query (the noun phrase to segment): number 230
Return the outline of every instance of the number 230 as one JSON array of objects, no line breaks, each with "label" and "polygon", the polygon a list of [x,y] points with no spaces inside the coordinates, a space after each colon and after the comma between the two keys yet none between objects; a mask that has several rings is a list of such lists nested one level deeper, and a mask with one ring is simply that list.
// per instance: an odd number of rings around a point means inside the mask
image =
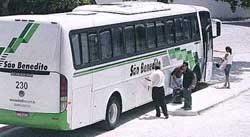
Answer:
[{"label": "number 230", "polygon": [[17,81],[16,82],[16,89],[28,89],[28,83],[27,82]]}]

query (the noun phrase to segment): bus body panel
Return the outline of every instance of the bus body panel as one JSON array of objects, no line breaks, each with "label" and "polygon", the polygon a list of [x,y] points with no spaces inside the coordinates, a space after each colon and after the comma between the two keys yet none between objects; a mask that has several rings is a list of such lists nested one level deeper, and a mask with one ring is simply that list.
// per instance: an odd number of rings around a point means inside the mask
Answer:
[{"label": "bus body panel", "polygon": [[57,24],[14,21],[0,21],[0,46],[1,50],[0,69],[0,81],[2,85],[0,89],[1,94],[0,99],[0,109],[6,109],[14,111],[43,113],[60,113],[60,71],[59,67],[60,63],[60,26]]},{"label": "bus body panel", "polygon": [[[108,101],[112,93],[117,91],[121,94],[122,102],[122,112],[124,112],[152,101],[152,88],[150,87],[150,83],[145,80],[146,76],[147,78],[153,70],[154,63],[161,62],[163,68],[162,69],[165,74],[165,95],[168,95],[172,93],[172,89],[168,86],[170,81],[169,80],[170,74],[175,67],[181,66],[184,60],[188,61],[192,64],[191,69],[194,68],[194,63],[195,59],[194,55],[199,47],[200,46],[194,43],[198,42],[193,42],[187,44],[166,50],[158,51],[154,54],[151,53],[145,56],[138,57],[133,59],[127,59],[131,62],[125,61],[119,61],[122,63],[117,62],[113,62],[114,65],[108,64],[109,68],[101,71],[95,70],[99,72],[93,73],[93,109],[92,108],[93,123],[105,119],[105,114]],[[169,54],[175,54],[175,57],[171,58]],[[170,53],[171,49],[175,51],[175,53]],[[189,57],[186,60],[186,56],[181,57],[185,54]],[[185,53],[180,53],[181,49]],[[105,80],[102,79],[105,78]]]},{"label": "bus body panel", "polygon": [[92,85],[93,83],[92,78],[92,74],[86,74],[88,75],[78,77],[74,77],[72,83],[72,106],[72,127],[70,128],[74,129],[78,128],[82,126],[89,125],[91,121],[91,110],[93,109],[92,102]]}]

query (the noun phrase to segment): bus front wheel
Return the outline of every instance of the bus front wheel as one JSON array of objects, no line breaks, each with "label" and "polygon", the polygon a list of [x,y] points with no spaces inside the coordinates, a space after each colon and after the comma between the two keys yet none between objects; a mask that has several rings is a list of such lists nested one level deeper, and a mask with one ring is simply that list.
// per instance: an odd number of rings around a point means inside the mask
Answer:
[{"label": "bus front wheel", "polygon": [[116,96],[112,96],[109,101],[107,106],[106,113],[105,124],[104,128],[107,130],[111,130],[115,128],[119,122],[121,110],[121,106],[119,100]]}]

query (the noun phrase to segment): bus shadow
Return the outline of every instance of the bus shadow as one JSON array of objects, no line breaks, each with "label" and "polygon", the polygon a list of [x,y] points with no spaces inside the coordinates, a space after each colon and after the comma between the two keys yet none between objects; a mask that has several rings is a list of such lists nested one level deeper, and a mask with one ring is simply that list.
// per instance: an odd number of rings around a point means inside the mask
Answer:
[{"label": "bus shadow", "polygon": [[[88,126],[71,131],[59,131],[44,129],[39,129],[23,127],[14,127],[10,129],[8,129],[2,132],[0,132],[0,137],[92,137],[97,136],[104,133],[109,132],[109,131],[104,130],[101,126],[101,124],[103,123],[99,122],[98,123]],[[151,102],[144,105],[133,109],[129,111],[122,114],[120,120],[118,127],[130,121],[138,118],[139,120],[141,116],[146,114],[154,109],[153,104],[152,102]],[[153,117],[148,117],[147,121],[148,120],[152,120],[155,118]]]},{"label": "bus shadow", "polygon": [[[243,78],[240,78],[239,75],[241,75],[245,72],[250,72],[250,62],[238,61],[234,61],[230,73],[230,81],[233,82],[239,82],[243,80]],[[221,70],[215,66],[216,62],[219,62],[220,58],[216,57],[214,59],[213,69],[213,73],[212,78],[211,80],[215,83],[212,84],[221,83],[223,83],[225,80],[225,75],[223,70]]]}]

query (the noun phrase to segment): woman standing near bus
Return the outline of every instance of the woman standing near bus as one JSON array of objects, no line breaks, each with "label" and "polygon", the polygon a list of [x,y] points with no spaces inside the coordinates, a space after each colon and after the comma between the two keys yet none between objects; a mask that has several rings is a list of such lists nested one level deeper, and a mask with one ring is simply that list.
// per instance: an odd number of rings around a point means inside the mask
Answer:
[{"label": "woman standing near bus", "polygon": [[230,83],[229,76],[232,65],[233,58],[232,51],[231,47],[227,46],[226,49],[225,47],[226,53],[223,59],[225,63],[226,60],[226,65],[224,70],[225,74],[225,80],[224,87],[229,89],[230,87]]}]

